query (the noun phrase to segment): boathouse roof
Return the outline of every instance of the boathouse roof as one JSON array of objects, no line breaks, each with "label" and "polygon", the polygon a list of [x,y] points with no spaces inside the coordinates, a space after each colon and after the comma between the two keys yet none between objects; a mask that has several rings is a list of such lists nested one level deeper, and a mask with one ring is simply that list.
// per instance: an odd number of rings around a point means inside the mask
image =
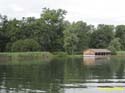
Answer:
[{"label": "boathouse roof", "polygon": [[88,49],[84,51],[88,51],[89,50],[97,53],[102,52],[112,52],[110,50],[106,49]]},{"label": "boathouse roof", "polygon": [[106,49],[89,49],[95,52],[112,52],[110,50]]}]

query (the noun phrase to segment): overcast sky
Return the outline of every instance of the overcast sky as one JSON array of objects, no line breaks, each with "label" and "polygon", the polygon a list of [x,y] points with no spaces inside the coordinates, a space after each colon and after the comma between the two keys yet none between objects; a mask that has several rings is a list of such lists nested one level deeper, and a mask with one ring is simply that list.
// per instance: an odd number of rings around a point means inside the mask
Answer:
[{"label": "overcast sky", "polygon": [[113,25],[121,24],[125,24],[125,0],[0,0],[0,12],[2,15],[6,15],[10,17],[10,18],[14,18],[14,17],[18,18],[32,16],[39,17],[40,14],[42,10],[42,8],[46,7],[49,8],[53,9],[57,9],[59,8],[64,9],[68,12],[66,16],[66,20],[73,21],[83,20],[89,24],[93,24],[95,25],[103,23],[106,24],[115,24]]}]

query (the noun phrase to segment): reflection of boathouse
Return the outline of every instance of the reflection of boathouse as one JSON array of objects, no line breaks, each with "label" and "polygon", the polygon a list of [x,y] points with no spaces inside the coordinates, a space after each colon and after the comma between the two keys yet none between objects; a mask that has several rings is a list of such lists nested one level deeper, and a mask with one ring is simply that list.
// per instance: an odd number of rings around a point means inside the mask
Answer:
[{"label": "reflection of boathouse", "polygon": [[111,55],[111,51],[107,49],[88,49],[84,51],[83,54],[85,56],[104,56]]},{"label": "reflection of boathouse", "polygon": [[108,63],[110,60],[110,56],[105,56],[101,57],[83,57],[84,66],[85,65],[96,65]]}]

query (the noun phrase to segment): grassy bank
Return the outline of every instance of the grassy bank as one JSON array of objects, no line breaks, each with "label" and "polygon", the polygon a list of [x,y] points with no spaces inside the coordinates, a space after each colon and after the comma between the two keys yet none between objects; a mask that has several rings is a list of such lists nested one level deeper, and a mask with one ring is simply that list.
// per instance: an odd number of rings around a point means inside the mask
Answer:
[{"label": "grassy bank", "polygon": [[13,56],[46,56],[44,55],[49,56],[51,55],[51,56],[53,55],[49,52],[1,52],[0,55]]},{"label": "grassy bank", "polygon": [[71,55],[73,54],[68,54],[65,52],[53,52],[52,55],[53,53],[54,57],[82,57],[84,55],[80,54],[75,54]]},{"label": "grassy bank", "polygon": [[125,57],[125,51],[117,51],[117,55],[122,55],[120,56],[124,55]]},{"label": "grassy bank", "polygon": [[51,52],[53,53],[47,52],[4,52],[2,53],[1,51],[0,56],[1,57],[5,57],[3,56],[11,57],[16,60],[16,59],[21,58],[25,58],[23,59],[27,58],[25,59],[30,58],[35,58],[33,59],[37,58],[40,59],[38,58],[42,59],[46,59],[49,58],[47,59],[59,57],[61,58],[64,57],[62,58],[67,57],[81,57],[84,55],[80,54],[82,55],[78,54],[76,54],[70,55],[65,52]]},{"label": "grassy bank", "polygon": [[5,53],[0,53],[0,58],[9,60],[14,61],[18,61],[29,60],[33,60],[37,59],[42,60],[48,60],[53,58],[53,55],[49,52],[3,52]]},{"label": "grassy bank", "polygon": [[52,53],[48,52],[2,52],[4,53],[0,53],[0,65],[3,64],[9,64],[13,65],[18,64],[30,64],[28,65],[32,64],[36,64],[40,63],[41,65],[41,63],[52,62],[50,61],[57,58],[61,59],[62,58],[78,58],[83,56],[81,55],[74,55],[76,54],[72,55],[68,55],[67,53],[63,52],[56,52]]},{"label": "grassy bank", "polygon": [[80,54],[76,54],[70,55],[65,52],[51,52],[53,53],[47,52],[2,52],[1,51],[0,56],[37,56],[38,58],[38,56],[42,57],[40,56],[45,57],[45,56],[52,57],[80,57],[84,55]]},{"label": "grassy bank", "polygon": [[49,52],[3,52],[5,53],[0,53],[0,56],[10,56],[14,57],[21,56],[22,57],[26,56],[37,57],[52,57],[52,54]]}]

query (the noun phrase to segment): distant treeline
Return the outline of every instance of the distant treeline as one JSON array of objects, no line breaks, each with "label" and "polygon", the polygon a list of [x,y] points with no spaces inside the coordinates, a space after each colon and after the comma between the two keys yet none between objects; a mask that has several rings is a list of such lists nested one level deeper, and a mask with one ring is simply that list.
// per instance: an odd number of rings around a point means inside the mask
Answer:
[{"label": "distant treeline", "polygon": [[99,24],[95,29],[94,25],[89,25],[85,22],[81,21],[74,22],[70,22],[65,20],[66,11],[61,9],[56,10],[47,8],[44,8],[40,17],[41,18],[29,17],[26,18],[24,16],[21,20],[15,19],[17,18],[12,19],[8,19],[8,17],[6,16],[0,15],[0,51],[3,52],[19,51],[18,52],[24,51],[22,52],[29,51],[48,51],[53,52],[64,51],[68,53],[79,53],[88,48],[107,48],[113,51],[120,50],[125,50],[125,25],[120,25],[116,26],[103,24]]}]

